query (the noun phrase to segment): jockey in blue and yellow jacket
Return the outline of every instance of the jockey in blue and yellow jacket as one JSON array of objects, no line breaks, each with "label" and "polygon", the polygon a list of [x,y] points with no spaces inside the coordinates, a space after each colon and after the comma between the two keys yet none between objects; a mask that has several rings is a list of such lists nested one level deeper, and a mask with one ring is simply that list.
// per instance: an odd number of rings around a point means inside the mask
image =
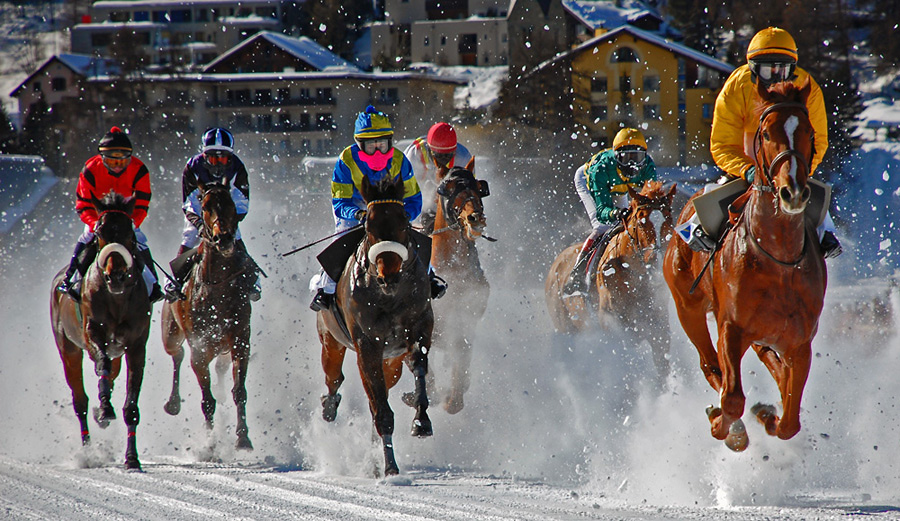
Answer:
[{"label": "jockey in blue and yellow jacket", "polygon": [[[393,147],[393,130],[388,116],[369,105],[357,118],[354,130],[355,143],[342,151],[334,168],[332,178],[332,205],[336,232],[346,231],[363,222],[366,214],[366,204],[363,200],[360,191],[363,177],[368,178],[370,182],[375,183],[386,177],[393,179],[400,177],[404,185],[403,203],[408,219],[412,221],[418,217],[422,209],[422,196],[410,162],[402,152]],[[337,283],[323,270],[310,281],[310,290],[316,292],[311,307],[315,312],[330,307]],[[432,277],[432,298],[439,298],[445,290],[434,276],[433,271],[428,270]]]}]

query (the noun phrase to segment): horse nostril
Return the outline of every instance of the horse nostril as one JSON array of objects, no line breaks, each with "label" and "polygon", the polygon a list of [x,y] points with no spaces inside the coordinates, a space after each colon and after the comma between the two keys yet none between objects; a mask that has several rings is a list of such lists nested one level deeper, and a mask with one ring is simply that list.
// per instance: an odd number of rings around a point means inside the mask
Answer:
[{"label": "horse nostril", "polygon": [[474,214],[470,214],[467,218],[469,222],[473,223],[477,222],[477,216]]},{"label": "horse nostril", "polygon": [[802,195],[802,199],[804,202],[809,200],[811,193],[809,186],[805,186],[803,190]]},{"label": "horse nostril", "polygon": [[791,190],[787,187],[782,187],[779,192],[779,197],[784,201],[789,201],[791,198]]}]

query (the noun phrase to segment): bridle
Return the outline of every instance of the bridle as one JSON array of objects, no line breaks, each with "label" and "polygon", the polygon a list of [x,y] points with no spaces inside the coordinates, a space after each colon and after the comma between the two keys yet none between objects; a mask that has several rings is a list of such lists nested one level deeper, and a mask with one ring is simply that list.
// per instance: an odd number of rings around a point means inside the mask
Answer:
[{"label": "bridle", "polygon": [[[636,205],[630,214],[636,216],[638,210],[647,209],[651,214],[655,210],[659,210],[666,222],[671,225],[671,210],[667,204],[665,197],[651,199],[646,203]],[[645,251],[652,250],[657,254],[661,248],[661,242],[658,234],[654,245],[641,248],[637,238],[632,234],[627,223],[625,223],[624,230],[635,251]],[[647,219],[651,218],[648,215]],[[660,230],[663,228],[660,225]]]},{"label": "bridle", "polygon": [[[395,241],[379,241],[375,243],[369,243],[368,232],[362,244],[362,250],[358,253],[362,253],[361,258],[359,254],[356,255],[356,263],[365,269],[369,273],[374,275],[373,270],[373,264],[369,256],[370,250],[377,245],[383,243],[391,243],[404,247],[408,253],[410,250],[409,235],[404,243],[399,243]],[[371,211],[373,206],[381,204],[395,204],[404,207],[404,201],[396,199],[380,199],[367,202],[367,211]],[[401,265],[400,272],[401,272],[419,257],[407,254]],[[393,248],[387,248],[388,252]]]},{"label": "bridle", "polygon": [[[466,206],[469,202],[473,202],[475,213],[483,213],[483,207],[482,198],[491,195],[486,181],[482,181],[482,187],[470,172],[469,175],[454,175],[443,180],[437,189],[437,193],[441,198],[444,214],[448,225],[432,232],[431,236],[450,231],[459,231],[463,227],[460,223],[460,210]],[[460,204],[454,204],[462,192],[469,192]],[[450,180],[456,181],[452,192],[446,188]]]},{"label": "bridle", "polygon": [[791,148],[782,151],[778,154],[766,165],[765,151],[762,146],[763,122],[768,115],[778,110],[789,108],[800,108],[808,119],[808,110],[805,104],[798,102],[779,102],[766,107],[760,116],[759,123],[754,139],[754,149],[758,164],[762,167],[761,172],[762,185],[756,185],[757,189],[764,192],[774,193],[775,189],[773,181],[776,167],[782,162],[791,158],[797,159],[798,163],[805,167],[807,176],[810,174],[812,157],[807,158],[795,149]]}]

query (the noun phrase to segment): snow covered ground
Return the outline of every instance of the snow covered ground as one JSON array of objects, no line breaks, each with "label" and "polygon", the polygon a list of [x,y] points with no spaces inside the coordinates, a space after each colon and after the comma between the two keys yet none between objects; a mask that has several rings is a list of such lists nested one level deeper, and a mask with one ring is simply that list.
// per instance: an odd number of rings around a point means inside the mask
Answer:
[{"label": "snow covered ground", "polygon": [[[402,476],[387,480],[372,477],[381,455],[371,440],[371,420],[351,353],[345,364],[344,400],[334,425],[321,420],[319,397],[324,391],[313,313],[308,310],[307,280],[316,269],[313,250],[282,259],[281,253],[331,232],[328,195],[297,191],[293,177],[274,177],[250,157],[253,197],[250,217],[241,226],[250,250],[268,272],[262,301],[254,307],[248,415],[255,452],[234,451],[235,412],[228,379],[214,387],[219,403],[214,430],[206,432],[200,411],[198,386],[186,362],[182,377],[182,415],[172,418],[161,410],[170,389],[171,364],[161,345],[157,310],[149,344],[137,440],[144,473],[122,471],[125,429],[120,419],[104,431],[92,424],[93,445],[82,449],[70,395],[50,332],[48,310],[49,280],[67,259],[80,228],[73,210],[73,181],[59,182],[49,197],[10,234],[0,236],[0,396],[0,519],[340,519],[791,519],[900,518],[898,422],[900,351],[896,320],[883,309],[900,309],[898,294],[885,276],[861,282],[843,275],[854,261],[852,253],[829,262],[833,275],[803,406],[803,429],[792,441],[767,437],[758,424],[747,422],[752,444],[746,452],[735,455],[711,437],[703,408],[717,399],[698,371],[696,353],[674,322],[671,390],[658,397],[644,387],[651,363],[644,347],[611,349],[600,334],[587,334],[568,344],[553,335],[543,299],[543,278],[554,254],[587,230],[573,193],[546,196],[525,177],[489,168],[481,173],[491,181],[492,195],[486,202],[490,234],[500,242],[478,244],[491,287],[491,300],[474,349],[472,386],[463,411],[454,417],[432,408],[435,437],[420,441],[407,435],[413,413],[392,393],[397,429],[394,441]],[[174,255],[179,240],[178,173],[175,159],[153,152],[143,154],[155,168],[153,207],[144,228],[160,263]],[[775,383],[754,356],[743,360],[747,402],[777,402]],[[85,363],[87,392],[96,405],[96,380]],[[431,363],[440,383],[443,361],[437,344]],[[125,398],[121,380],[112,397],[117,408]],[[407,373],[396,389],[410,390],[412,383]]]}]

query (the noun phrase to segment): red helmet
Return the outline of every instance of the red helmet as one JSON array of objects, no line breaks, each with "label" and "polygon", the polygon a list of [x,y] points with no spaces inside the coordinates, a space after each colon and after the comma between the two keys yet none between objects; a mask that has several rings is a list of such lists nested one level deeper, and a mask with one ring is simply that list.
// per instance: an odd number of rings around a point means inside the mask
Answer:
[{"label": "red helmet", "polygon": [[455,153],[457,146],[457,138],[455,130],[448,123],[440,122],[431,127],[427,135],[427,143],[432,152],[440,154]]}]

